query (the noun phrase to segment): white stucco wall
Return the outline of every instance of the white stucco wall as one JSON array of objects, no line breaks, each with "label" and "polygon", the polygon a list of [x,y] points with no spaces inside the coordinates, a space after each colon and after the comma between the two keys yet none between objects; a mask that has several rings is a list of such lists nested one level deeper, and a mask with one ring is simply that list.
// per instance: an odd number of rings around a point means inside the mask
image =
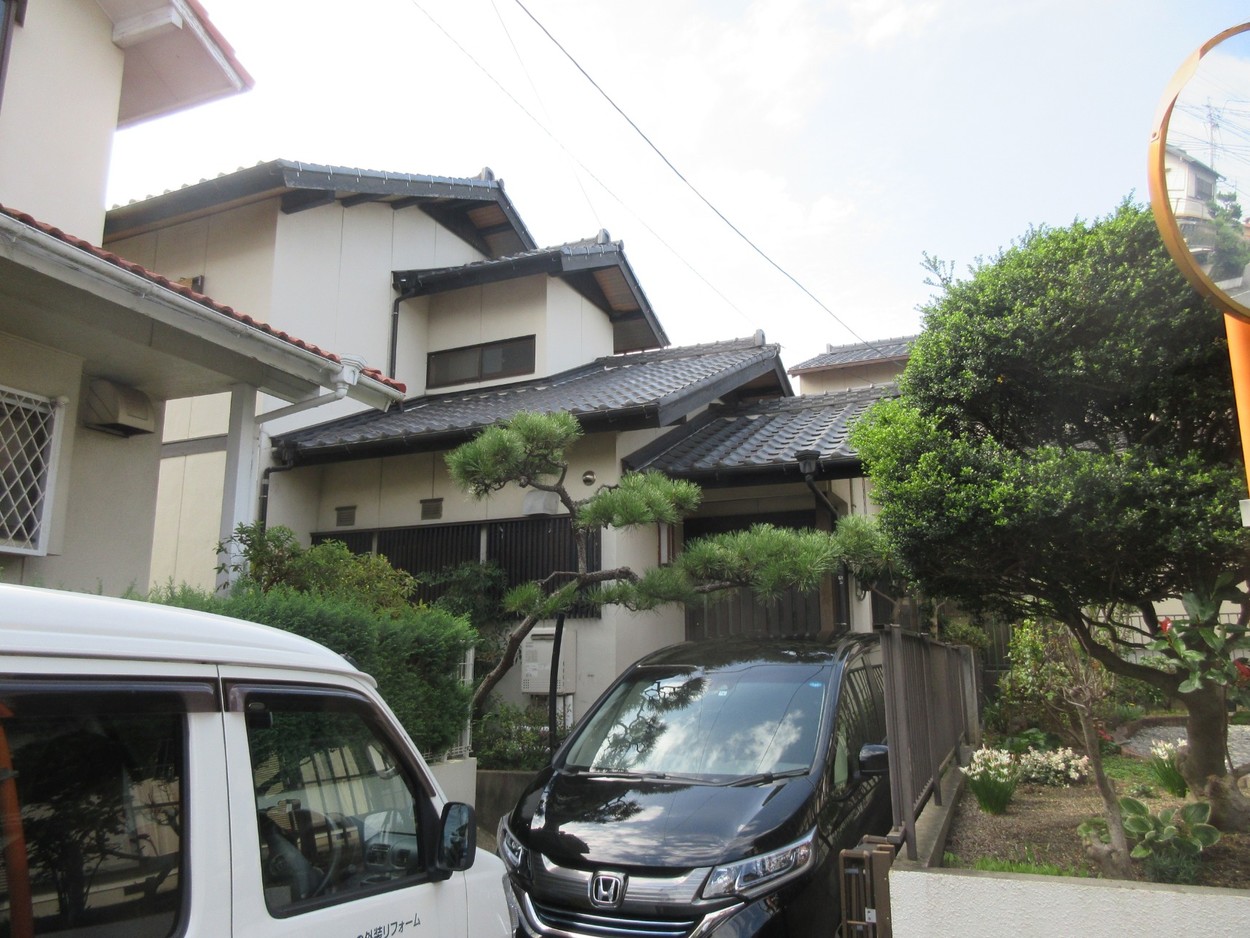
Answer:
[{"label": "white stucco wall", "polygon": [[613,328],[607,314],[584,298],[564,281],[554,278],[547,278],[546,334],[559,341],[547,342],[546,373],[552,374],[576,367],[600,357],[614,354]]},{"label": "white stucco wall", "polygon": [[149,577],[160,432],[124,438],[79,426],[79,409],[86,379],[82,359],[0,333],[0,383],[26,393],[68,401],[63,415],[61,447],[53,498],[49,555],[41,557],[0,553],[0,580],[12,582],[119,595],[131,587],[145,589]]},{"label": "white stucco wall", "polygon": [[0,105],[0,202],[97,244],[103,229],[108,166],[121,89],[124,53],[111,43],[113,24],[96,4],[79,0],[41,0],[27,4],[25,25],[14,28],[4,93]]},{"label": "white stucco wall", "polygon": [[843,366],[826,371],[809,373],[797,376],[798,384],[798,393],[805,395],[842,391],[852,388],[888,384],[896,381],[903,368],[902,363],[892,362],[866,362],[861,364]]},{"label": "white stucco wall", "polygon": [[1148,935],[1187,936],[1232,936],[1250,932],[1250,890],[1185,887],[1119,881],[989,873],[960,870],[917,870],[894,868],[889,877],[893,934],[914,938],[999,938],[1008,934],[1018,938],[1113,934],[1128,936]]}]

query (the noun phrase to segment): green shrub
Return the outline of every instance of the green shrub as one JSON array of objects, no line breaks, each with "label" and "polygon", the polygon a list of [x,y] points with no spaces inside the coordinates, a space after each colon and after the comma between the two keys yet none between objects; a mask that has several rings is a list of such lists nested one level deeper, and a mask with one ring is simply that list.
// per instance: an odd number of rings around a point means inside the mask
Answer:
[{"label": "green shrub", "polygon": [[407,605],[380,611],[363,600],[305,592],[277,583],[265,591],[255,586],[241,585],[228,595],[214,595],[183,587],[155,591],[147,597],[152,601],[216,613],[267,625],[312,639],[348,658],[377,680],[379,690],[413,740],[427,757],[436,758],[455,743],[467,719],[471,689],[459,677],[466,653],[476,638],[468,623],[440,609]]},{"label": "green shrub", "polygon": [[[473,725],[474,753],[481,769],[510,769],[538,771],[547,765],[550,755],[548,740],[548,713],[545,707],[534,705],[524,708],[495,700],[480,720]],[[562,722],[558,728],[562,733],[564,727]]]},{"label": "green shrub", "polygon": [[985,651],[989,645],[989,640],[984,629],[970,623],[957,621],[944,624],[941,629],[941,638],[945,641],[958,645],[966,645],[978,651]]},{"label": "green shrub", "polygon": [[1002,741],[1002,748],[1014,755],[1021,755],[1031,750],[1044,751],[1055,749],[1059,741],[1055,735],[1044,731],[1036,727],[1031,727],[1005,737]]}]

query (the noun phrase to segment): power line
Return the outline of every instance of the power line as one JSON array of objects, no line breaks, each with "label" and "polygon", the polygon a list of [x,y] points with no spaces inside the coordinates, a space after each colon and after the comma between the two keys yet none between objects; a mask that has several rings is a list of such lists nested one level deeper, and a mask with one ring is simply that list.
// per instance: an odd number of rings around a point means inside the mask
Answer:
[{"label": "power line", "polygon": [[613,199],[634,217],[653,237],[742,318],[749,327],[754,325],[745,312],[739,307],[694,266],[621,198],[568,149],[555,134],[536,117],[480,62],[454,37],[416,0],[409,0],[410,4],[420,12],[528,118],[562,150],[576,166],[580,168]]},{"label": "power line", "polygon": [[530,11],[521,0],[514,0],[517,4],[601,96],[628,124],[690,191],[701,201],[744,242],[762,258],[811,299],[836,322],[859,341],[870,348],[875,347],[860,336],[809,289],[761,248],[716,207],[669,159],[647,135],[616,103],[551,33]]}]

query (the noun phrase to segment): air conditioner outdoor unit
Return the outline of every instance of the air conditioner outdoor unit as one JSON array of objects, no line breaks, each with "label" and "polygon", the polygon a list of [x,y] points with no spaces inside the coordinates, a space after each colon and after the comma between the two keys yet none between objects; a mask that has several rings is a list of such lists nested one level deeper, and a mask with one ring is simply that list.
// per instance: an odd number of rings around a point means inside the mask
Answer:
[{"label": "air conditioner outdoor unit", "polygon": [[138,390],[104,379],[91,379],[82,410],[82,421],[85,426],[126,437],[138,434],[156,432],[156,408],[148,397]]}]

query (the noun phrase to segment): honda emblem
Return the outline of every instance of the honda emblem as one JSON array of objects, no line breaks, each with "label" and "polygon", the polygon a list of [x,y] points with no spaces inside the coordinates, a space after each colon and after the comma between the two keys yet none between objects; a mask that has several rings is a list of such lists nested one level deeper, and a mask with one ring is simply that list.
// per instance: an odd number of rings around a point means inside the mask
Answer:
[{"label": "honda emblem", "polygon": [[600,872],[594,875],[590,881],[589,890],[589,899],[596,908],[611,909],[619,908],[624,897],[625,889],[625,878],[617,874]]}]

